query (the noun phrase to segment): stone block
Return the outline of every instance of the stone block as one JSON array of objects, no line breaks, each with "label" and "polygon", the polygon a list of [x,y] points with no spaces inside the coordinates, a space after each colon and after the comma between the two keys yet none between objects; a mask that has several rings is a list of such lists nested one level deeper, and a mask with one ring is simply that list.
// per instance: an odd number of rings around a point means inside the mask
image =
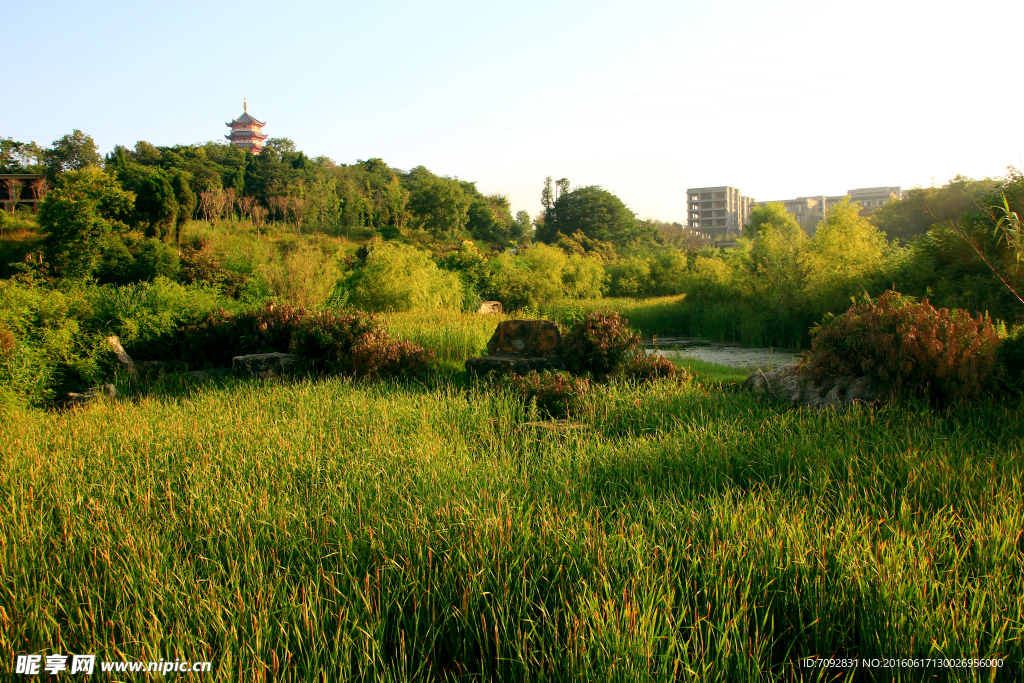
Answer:
[{"label": "stone block", "polygon": [[301,358],[297,355],[274,352],[275,353],[255,354],[237,356],[232,359],[232,368],[237,375],[244,377],[254,377],[260,379],[272,379],[296,374],[300,369]]},{"label": "stone block", "polygon": [[525,356],[505,354],[471,358],[464,363],[468,372],[483,375],[494,372],[503,375],[525,375],[532,371],[563,369],[564,365],[561,359],[557,357],[547,357]]},{"label": "stone block", "polygon": [[557,324],[546,320],[512,320],[499,323],[495,332],[487,344],[488,356],[505,355],[518,355],[536,357],[550,357],[558,355],[561,339]]}]

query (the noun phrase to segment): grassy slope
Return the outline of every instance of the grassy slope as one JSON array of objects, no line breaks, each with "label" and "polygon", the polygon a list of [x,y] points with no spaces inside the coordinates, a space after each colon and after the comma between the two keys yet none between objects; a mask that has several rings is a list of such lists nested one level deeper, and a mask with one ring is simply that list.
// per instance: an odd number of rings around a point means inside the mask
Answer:
[{"label": "grassy slope", "polygon": [[[0,660],[23,651],[93,652],[103,657],[213,659],[217,679],[316,680],[377,672],[395,680],[483,672],[508,680],[586,677],[592,680],[762,680],[765,674],[815,676],[792,668],[795,658],[811,656],[1004,656],[1004,680],[1024,676],[1021,450],[1024,408],[991,405],[948,417],[906,407],[833,415],[780,410],[742,394],[662,383],[641,389],[621,385],[595,397],[576,418],[591,428],[563,436],[521,428],[530,415],[508,397],[481,387],[366,385],[331,380],[280,386],[236,384],[198,389],[183,397],[120,400],[65,414],[22,412],[0,423],[4,467],[0,471]],[[920,679],[923,669],[879,673]],[[951,679],[970,679],[969,671],[953,670]]]}]

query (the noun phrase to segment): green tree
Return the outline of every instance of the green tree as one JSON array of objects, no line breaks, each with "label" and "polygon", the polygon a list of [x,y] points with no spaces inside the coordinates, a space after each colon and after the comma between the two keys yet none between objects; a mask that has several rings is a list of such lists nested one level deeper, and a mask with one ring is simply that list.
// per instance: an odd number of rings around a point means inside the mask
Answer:
[{"label": "green tree", "polygon": [[533,231],[533,224],[530,216],[528,212],[524,210],[519,210],[515,216],[515,226],[513,229],[513,236],[515,241],[520,244],[528,241]]},{"label": "green tree", "polygon": [[873,277],[881,273],[886,252],[886,239],[866,218],[859,215],[859,207],[845,201],[830,208],[826,218],[820,223],[815,235],[800,255],[800,264],[806,274],[805,288],[811,296],[826,304],[827,310],[835,309],[850,296],[872,289]]},{"label": "green tree", "polygon": [[182,226],[193,217],[198,203],[198,198],[191,186],[189,173],[180,169],[174,169],[171,173],[171,185],[177,205],[175,232],[175,243],[180,245],[180,231]]},{"label": "green tree", "polygon": [[88,168],[84,170],[66,172],[58,180],[56,186],[41,203],[38,215],[38,222],[44,233],[44,249],[49,261],[59,275],[73,277],[90,275],[95,267],[101,251],[110,235],[126,231],[127,225],[122,221],[131,211],[135,198],[133,194],[122,189],[117,181],[97,168]]},{"label": "green tree", "polygon": [[590,238],[611,243],[619,247],[636,243],[654,237],[639,225],[635,215],[617,196],[598,186],[585,186],[559,196],[545,213],[543,225],[537,227],[536,238],[548,244],[558,242],[559,234],[572,235],[578,231]]},{"label": "green tree", "polygon": [[409,198],[409,208],[419,227],[431,233],[434,238],[449,237],[462,231],[468,222],[469,199],[458,181],[451,178],[437,176],[424,169],[413,169],[416,174]]},{"label": "green tree", "polygon": [[8,138],[0,138],[0,173],[25,173],[38,172],[43,168],[44,153],[35,142],[25,143]]},{"label": "green tree", "polygon": [[887,239],[905,244],[925,234],[932,225],[957,220],[962,214],[978,210],[980,200],[994,190],[999,183],[992,179],[976,180],[958,175],[943,187],[915,188],[905,191],[903,199],[888,202],[875,210],[870,217],[871,222],[886,235]]},{"label": "green tree", "polygon": [[44,158],[48,176],[53,180],[60,174],[70,171],[81,170],[91,166],[100,166],[101,159],[93,139],[76,128],[72,133],[54,141],[52,147],[44,151]]},{"label": "green tree", "polygon": [[134,166],[142,171],[137,178],[137,182],[128,184],[136,193],[135,209],[147,226],[146,235],[158,238],[169,238],[177,221],[179,206],[175,196],[175,189],[165,172],[158,168]]},{"label": "green tree", "polygon": [[793,295],[802,284],[802,272],[799,260],[801,253],[807,242],[807,236],[799,224],[786,210],[782,203],[773,202],[752,210],[747,224],[744,229],[745,235],[754,240],[750,254],[754,272],[771,288],[787,283]]}]

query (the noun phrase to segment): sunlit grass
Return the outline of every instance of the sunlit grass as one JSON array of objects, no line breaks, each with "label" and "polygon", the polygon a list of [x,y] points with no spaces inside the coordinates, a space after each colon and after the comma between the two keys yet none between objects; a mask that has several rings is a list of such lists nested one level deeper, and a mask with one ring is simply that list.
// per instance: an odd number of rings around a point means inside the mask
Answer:
[{"label": "sunlit grass", "polygon": [[388,331],[398,337],[415,342],[434,352],[438,359],[463,361],[468,358],[486,354],[486,344],[494,333],[498,323],[513,317],[508,315],[485,315],[438,309],[440,310],[415,311],[387,314],[383,316],[386,321]]},{"label": "sunlit grass", "polygon": [[[618,385],[594,391],[571,419],[588,427],[562,434],[523,427],[531,412],[503,392],[480,386],[365,384],[334,380],[278,385],[235,383],[195,389],[176,398],[153,395],[106,402],[68,413],[18,412],[0,424],[0,621],[0,659],[10,663],[18,652],[82,652],[105,658],[213,660],[215,680],[438,680],[833,680],[829,672],[798,669],[800,657],[1004,657],[997,681],[1024,676],[1024,573],[1023,407],[1000,403],[946,415],[902,406],[840,413],[794,411],[695,384]],[[875,680],[988,679],[985,671],[874,671]]]}]

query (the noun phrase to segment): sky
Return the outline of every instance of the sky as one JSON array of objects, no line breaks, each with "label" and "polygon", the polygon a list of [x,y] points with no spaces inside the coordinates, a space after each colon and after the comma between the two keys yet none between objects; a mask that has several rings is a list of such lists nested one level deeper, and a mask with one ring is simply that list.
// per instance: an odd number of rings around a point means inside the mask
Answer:
[{"label": "sky", "polygon": [[956,175],[1001,176],[1024,157],[1024,91],[1014,77],[1023,47],[1017,28],[1024,23],[1024,2],[741,0],[653,2],[572,1],[377,2],[50,2],[38,0],[6,5],[1,51],[23,70],[0,93],[0,136],[46,144],[78,128],[93,137],[102,153],[143,140],[163,146],[223,140],[227,122],[242,113],[243,96],[269,136],[290,138],[303,152],[345,163],[376,157],[403,171],[421,165],[439,174],[475,181],[482,192],[507,195],[514,211],[539,212],[544,177],[568,178],[574,186],[599,185],[619,196],[639,217],[685,222],[687,188],[728,184],[759,200],[840,194],[857,187],[940,185]]}]

